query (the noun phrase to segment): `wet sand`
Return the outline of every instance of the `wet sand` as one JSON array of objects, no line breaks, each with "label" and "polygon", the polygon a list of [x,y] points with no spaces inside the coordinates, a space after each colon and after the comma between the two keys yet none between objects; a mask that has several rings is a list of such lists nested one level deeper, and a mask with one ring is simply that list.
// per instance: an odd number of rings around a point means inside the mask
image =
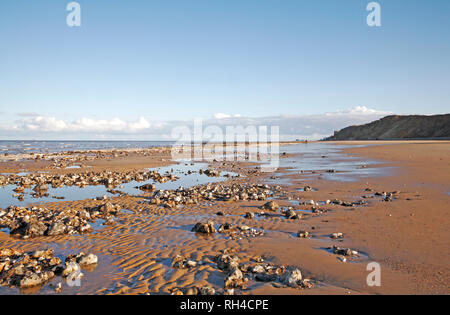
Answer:
[{"label": "wet sand", "polygon": [[[298,210],[310,210],[311,206],[296,204],[310,200],[321,201],[337,199],[354,202],[376,191],[401,191],[391,202],[384,202],[380,196],[365,199],[367,204],[347,207],[330,204],[318,206],[324,213],[303,212],[304,216],[301,220],[288,220],[278,212],[267,218],[244,219],[245,212],[259,212],[263,201],[204,202],[198,205],[187,205],[177,208],[163,208],[147,203],[148,195],[115,197],[110,200],[126,209],[118,217],[116,224],[96,229],[92,234],[33,238],[28,240],[15,239],[0,231],[1,248],[11,247],[23,250],[31,250],[52,247],[59,255],[81,251],[98,254],[99,266],[91,272],[87,271],[80,287],[63,286],[63,294],[170,294],[176,288],[210,285],[223,294],[224,273],[217,268],[213,258],[225,249],[233,249],[243,263],[250,262],[256,255],[273,264],[297,266],[305,276],[314,280],[315,286],[311,289],[296,289],[250,280],[244,290],[236,290],[236,294],[449,294],[449,240],[450,142],[370,142],[370,146],[359,146],[367,143],[342,143],[344,152],[363,161],[370,159],[380,162],[366,167],[378,169],[383,176],[355,176],[353,181],[333,180],[334,174],[321,170],[311,174],[281,168],[275,173],[253,173],[256,164],[240,162],[229,163],[213,162],[211,168],[235,172],[246,176],[227,180],[222,184],[239,183],[279,183],[284,193],[275,197],[277,203],[284,207],[293,206]],[[120,170],[167,165],[169,158],[168,152],[161,152],[157,155],[143,156],[137,154],[86,161],[85,165],[98,170]],[[264,236],[233,240],[222,234],[205,235],[190,232],[195,223],[211,220],[217,225],[225,222],[248,226],[265,232]],[[29,162],[11,162],[3,163],[1,172],[44,170],[57,173],[65,170],[51,169],[47,161]],[[45,204],[48,209],[82,208],[98,206],[102,201],[87,199],[78,201],[61,201]],[[368,261],[381,263],[381,287],[369,287],[366,282]],[[335,245],[357,250],[360,255],[343,262],[326,248]],[[174,255],[181,255],[202,263],[190,269],[176,269],[171,266]],[[53,290],[47,287],[22,292],[18,289],[0,287],[0,294],[32,293],[53,294]],[[306,230],[311,234],[310,238],[302,239],[295,236],[299,230]],[[335,240],[328,236],[335,232],[343,232],[344,238]],[[316,191],[298,191],[306,185],[312,186]],[[83,167],[69,172],[84,172]],[[216,216],[217,211],[222,211],[225,216]]]}]

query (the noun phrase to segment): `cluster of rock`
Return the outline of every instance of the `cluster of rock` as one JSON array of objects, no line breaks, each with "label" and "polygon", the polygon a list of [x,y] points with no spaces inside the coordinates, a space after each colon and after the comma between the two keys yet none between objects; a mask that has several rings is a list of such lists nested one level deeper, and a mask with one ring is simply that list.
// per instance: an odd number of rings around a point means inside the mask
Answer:
[{"label": "cluster of rock", "polygon": [[9,229],[11,235],[26,239],[39,236],[52,236],[65,234],[88,233],[94,231],[90,223],[94,223],[98,219],[105,220],[104,224],[113,224],[115,215],[116,217],[122,208],[118,205],[114,205],[109,201],[101,205],[93,208],[87,208],[83,210],[68,209],[60,210],[51,210],[44,208],[38,208],[36,207],[30,208],[11,206],[4,210],[0,210],[0,227]]},{"label": "cluster of rock", "polygon": [[196,223],[194,227],[192,228],[192,232],[207,234],[213,234],[217,232],[223,234],[227,236],[231,239],[240,239],[244,238],[255,237],[264,235],[264,231],[255,229],[245,225],[236,225],[228,223],[221,224],[217,230],[216,229],[212,220],[207,222],[200,222]]},{"label": "cluster of rock", "polygon": [[304,230],[300,230],[299,232],[298,230],[297,236],[300,238],[308,238],[310,237],[310,233],[308,231]]},{"label": "cluster of rock", "polygon": [[[61,276],[67,280],[76,280],[84,276],[80,270],[80,266],[94,268],[98,262],[97,255],[80,253],[76,255],[69,255],[63,264],[60,258],[54,256],[54,251],[51,249],[23,253],[13,249],[0,249],[0,286],[27,288],[43,285],[57,276]],[[57,292],[61,290],[61,283],[56,288]]]},{"label": "cluster of rock", "polygon": [[282,213],[285,217],[287,219],[293,220],[300,219],[302,218],[302,214],[295,211],[293,207],[288,207],[287,209],[283,210],[282,209]]},{"label": "cluster of rock", "polygon": [[313,189],[311,186],[307,185],[308,186],[305,186],[301,189],[305,192],[309,192],[314,190]]},{"label": "cluster of rock", "polygon": [[232,294],[234,293],[234,289],[245,289],[245,286],[250,279],[261,282],[274,282],[281,286],[286,286],[294,288],[311,288],[314,284],[308,279],[303,279],[301,272],[298,268],[287,266],[278,266],[267,263],[261,258],[258,259],[256,263],[246,264],[240,264],[239,256],[230,254],[226,249],[223,254],[219,254],[214,259],[217,265],[217,267],[225,273],[224,285],[225,293]]},{"label": "cluster of rock", "polygon": [[349,248],[342,248],[335,245],[330,249],[332,250],[334,254],[338,255],[347,256],[358,256],[358,252]]},{"label": "cluster of rock", "polygon": [[279,209],[279,205],[274,201],[270,201],[266,203],[259,208],[263,210],[277,211]]},{"label": "cluster of rock", "polygon": [[192,268],[197,266],[197,262],[193,260],[187,259],[183,256],[179,255],[177,255],[173,258],[172,263],[172,267],[180,269],[188,268]]},{"label": "cluster of rock", "polygon": [[44,160],[51,162],[50,168],[63,168],[75,165],[79,165],[86,161],[101,159],[110,159],[114,158],[127,157],[131,154],[142,156],[154,156],[155,154],[159,154],[165,156],[170,154],[171,148],[169,147],[151,147],[153,148],[141,149],[130,149],[120,150],[116,149],[112,150],[79,150],[65,151],[50,153],[39,153],[15,154],[11,155],[5,152],[3,160],[15,161],[22,160],[29,160],[33,161]]},{"label": "cluster of rock", "polygon": [[187,288],[175,288],[171,290],[171,294],[174,295],[215,295],[216,293],[215,289],[211,286],[207,285],[199,287],[195,286]]},{"label": "cluster of rock", "polygon": [[141,182],[149,180],[162,183],[169,181],[175,181],[179,178],[169,172],[163,175],[153,170],[132,170],[130,171],[118,172],[106,171],[78,173],[58,174],[46,174],[40,173],[21,176],[14,174],[7,176],[0,175],[0,186],[11,185],[18,185],[14,190],[18,198],[22,199],[26,189],[32,188],[34,197],[48,196],[47,192],[49,187],[56,188],[67,186],[75,186],[79,187],[103,185],[107,188],[112,189],[124,183],[134,181]]},{"label": "cluster of rock", "polygon": [[339,232],[335,232],[335,233],[330,234],[330,238],[335,239],[342,239],[344,237],[343,233]]},{"label": "cluster of rock", "polygon": [[159,205],[170,208],[179,205],[199,204],[202,201],[223,201],[256,200],[264,200],[273,195],[275,190],[282,189],[279,187],[271,188],[270,186],[262,184],[240,184],[236,183],[229,185],[216,184],[209,183],[211,184],[195,186],[190,188],[185,188],[181,187],[175,190],[159,190],[155,191],[149,202],[155,205]]},{"label": "cluster of rock", "polygon": [[[382,200],[388,202],[393,201],[394,197],[400,194],[400,191],[396,191],[390,192],[381,191],[381,192],[378,191],[372,194],[365,195],[361,196],[365,199],[368,199],[373,198],[376,196],[382,197]],[[365,191],[368,192],[373,192],[374,190],[370,188],[366,188]]]},{"label": "cluster of rock", "polygon": [[396,195],[400,194],[400,192],[398,191],[388,192],[384,192],[384,191],[382,192],[376,192],[375,195],[377,196],[381,196],[383,199],[383,201],[389,202],[393,200]]},{"label": "cluster of rock", "polygon": [[194,227],[192,228],[192,232],[194,232],[206,234],[214,234],[216,231],[214,224],[214,222],[210,221],[206,222],[200,222],[196,223]]},{"label": "cluster of rock", "polygon": [[[244,290],[250,280],[261,282],[272,282],[278,287],[305,288],[309,288],[313,287],[313,282],[303,277],[301,271],[297,268],[289,266],[279,266],[265,263],[263,258],[259,256],[253,258],[253,262],[240,264],[240,258],[236,255],[232,254],[232,250],[225,250],[213,259],[217,268],[224,273],[224,289],[223,294],[228,295],[234,294],[234,289],[239,289]],[[176,288],[172,290],[172,294],[181,295],[181,294],[190,295],[211,295],[216,293],[216,290],[210,286],[197,287],[187,288]],[[172,264],[172,268],[193,268],[199,265],[203,265],[203,262],[198,262],[191,260],[177,254],[173,259]]]},{"label": "cluster of rock", "polygon": [[331,201],[331,204],[339,205],[345,207],[351,207],[355,206],[364,205],[367,203],[363,200],[361,200],[354,202],[349,202],[337,199],[335,199]]},{"label": "cluster of rock", "polygon": [[204,170],[200,169],[199,172],[200,174],[204,174],[209,177],[219,177],[221,172],[218,170],[208,169]]}]

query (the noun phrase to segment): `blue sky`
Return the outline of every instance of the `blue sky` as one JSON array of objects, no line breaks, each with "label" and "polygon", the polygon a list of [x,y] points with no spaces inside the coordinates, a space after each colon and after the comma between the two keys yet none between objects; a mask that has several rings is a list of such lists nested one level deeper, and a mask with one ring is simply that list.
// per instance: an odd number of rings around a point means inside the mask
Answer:
[{"label": "blue sky", "polygon": [[55,0],[1,0],[0,7],[0,123],[9,126],[22,119],[35,116],[50,117],[69,123],[77,119],[110,120],[137,121],[141,116],[150,122],[210,117],[216,113],[239,114],[245,117],[260,117],[284,115],[316,115],[363,106],[383,112],[425,114],[448,113],[450,106],[450,0],[402,0],[380,1],[382,12],[382,27],[370,28],[366,23],[368,0],[323,1],[279,0],[174,0],[145,1],[80,0],[82,25],[78,29],[66,26],[66,5],[71,1]]}]

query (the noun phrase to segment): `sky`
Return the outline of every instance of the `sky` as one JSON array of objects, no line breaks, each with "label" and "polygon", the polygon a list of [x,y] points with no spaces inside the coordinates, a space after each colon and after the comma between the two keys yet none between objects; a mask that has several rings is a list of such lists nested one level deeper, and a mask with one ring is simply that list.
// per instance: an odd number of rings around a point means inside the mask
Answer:
[{"label": "sky", "polygon": [[81,27],[69,27],[66,23],[68,0],[1,0],[0,5],[0,139],[167,139],[171,127],[200,117],[212,124],[279,124],[285,136],[319,137],[350,124],[365,123],[388,114],[441,114],[450,112],[450,0],[391,0],[377,1],[381,6],[381,27],[369,27],[366,22],[368,0],[327,0],[317,1],[287,0],[127,0],[79,0],[81,11]]}]

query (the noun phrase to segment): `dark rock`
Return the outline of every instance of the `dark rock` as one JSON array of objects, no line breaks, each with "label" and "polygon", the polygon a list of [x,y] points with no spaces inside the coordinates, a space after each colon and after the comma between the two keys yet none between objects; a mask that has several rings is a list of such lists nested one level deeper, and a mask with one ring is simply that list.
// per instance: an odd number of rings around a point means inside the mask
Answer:
[{"label": "dark rock", "polygon": [[212,221],[207,221],[209,222],[205,223],[200,222],[195,225],[192,230],[194,232],[202,233],[207,234],[212,234],[216,232],[216,230]]}]

